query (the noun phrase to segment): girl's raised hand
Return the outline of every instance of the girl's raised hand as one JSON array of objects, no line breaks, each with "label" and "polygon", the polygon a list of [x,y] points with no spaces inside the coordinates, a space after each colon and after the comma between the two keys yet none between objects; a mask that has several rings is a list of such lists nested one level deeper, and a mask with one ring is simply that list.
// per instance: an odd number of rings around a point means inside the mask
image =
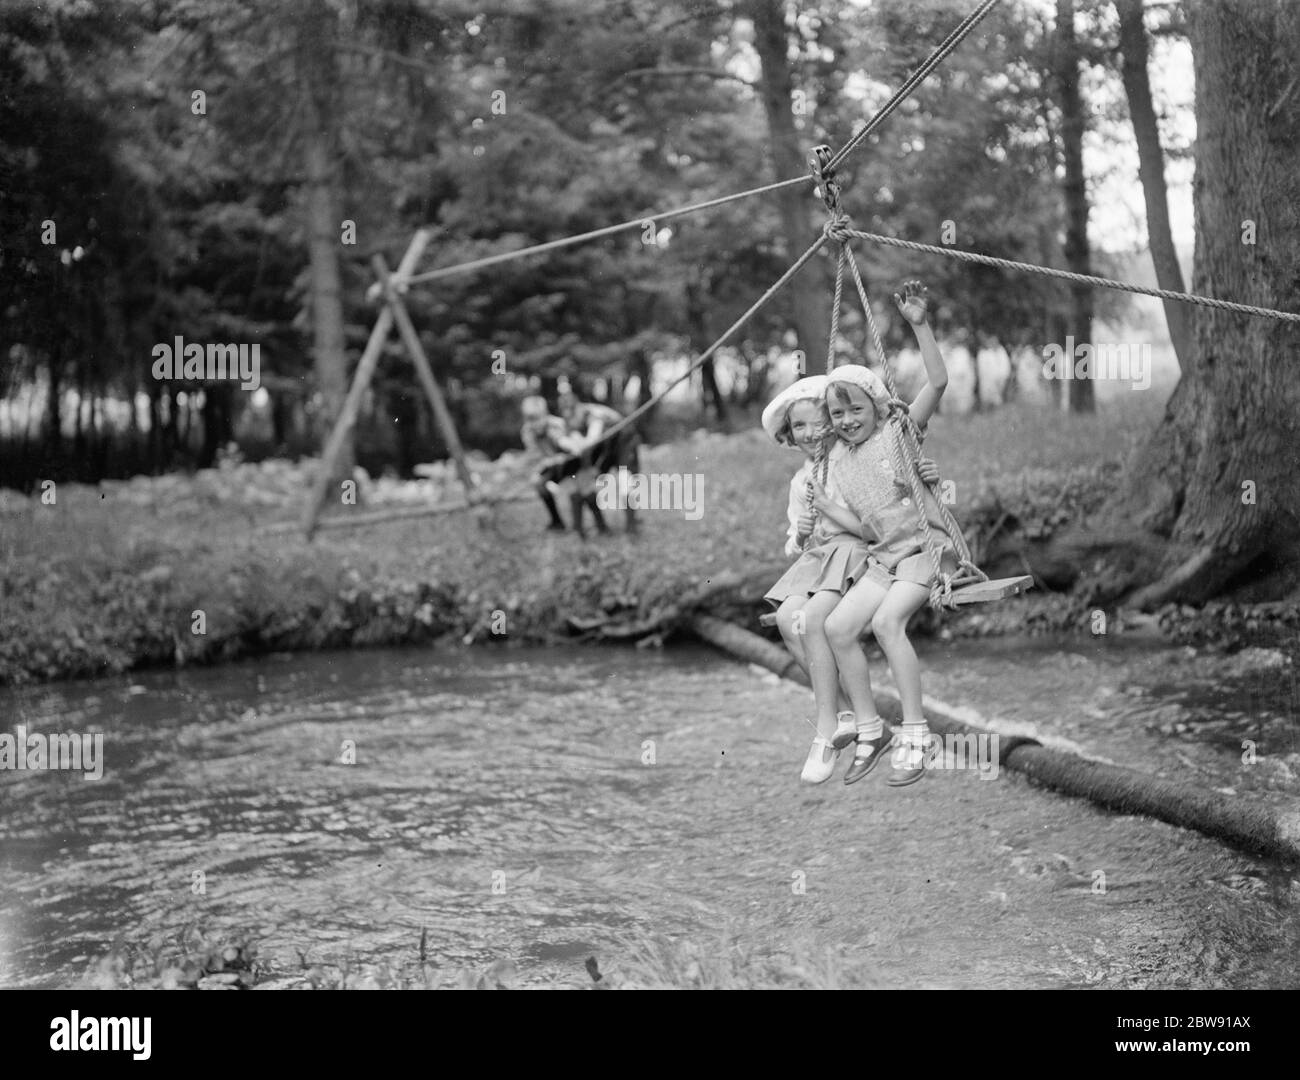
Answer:
[{"label": "girl's raised hand", "polygon": [[894,294],[895,303],[906,320],[913,325],[924,325],[927,321],[927,289],[920,281],[912,280],[904,283],[902,297],[898,293]]}]

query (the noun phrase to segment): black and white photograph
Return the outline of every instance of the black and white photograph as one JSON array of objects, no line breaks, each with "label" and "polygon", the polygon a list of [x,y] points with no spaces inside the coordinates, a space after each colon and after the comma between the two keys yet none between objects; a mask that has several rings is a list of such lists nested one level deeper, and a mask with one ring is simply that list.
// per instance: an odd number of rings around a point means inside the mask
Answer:
[{"label": "black and white photograph", "polygon": [[1106,1020],[1074,1020],[1102,1061],[1165,1055],[1249,1059],[1263,1047],[1254,992],[1300,988],[1300,2],[1270,0],[0,0],[0,990],[61,990],[26,1036],[59,1059],[150,1058],[150,1028],[133,990],[878,990],[906,1010],[919,990],[1024,992],[1046,1016],[1105,999]]}]

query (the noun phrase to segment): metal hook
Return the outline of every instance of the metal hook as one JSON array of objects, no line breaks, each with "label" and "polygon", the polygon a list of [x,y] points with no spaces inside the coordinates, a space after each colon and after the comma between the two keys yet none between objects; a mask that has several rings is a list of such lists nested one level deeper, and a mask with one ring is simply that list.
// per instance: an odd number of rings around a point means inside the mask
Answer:
[{"label": "metal hook", "polygon": [[834,154],[828,145],[822,144],[812,148],[807,158],[811,174],[817,182],[817,193],[832,216],[837,216],[841,213],[839,203],[841,191],[840,184],[836,181],[834,169],[829,166]]}]

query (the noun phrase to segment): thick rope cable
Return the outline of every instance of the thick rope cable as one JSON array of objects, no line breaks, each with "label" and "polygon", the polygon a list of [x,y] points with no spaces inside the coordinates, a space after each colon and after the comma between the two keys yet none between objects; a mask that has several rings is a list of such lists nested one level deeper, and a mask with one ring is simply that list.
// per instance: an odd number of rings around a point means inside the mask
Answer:
[{"label": "thick rope cable", "polygon": [[984,0],[983,4],[963,20],[877,112],[867,124],[850,138],[848,142],[832,157],[828,167],[833,169],[851,152],[911,94],[997,4],[999,0]]},{"label": "thick rope cable", "polygon": [[[646,222],[666,220],[753,196],[809,182],[811,176],[801,176],[664,212],[646,215],[617,224],[520,249],[428,271],[405,279],[405,285],[424,283],[607,236],[631,229],[644,227]],[[985,0],[979,8],[964,19],[857,133],[832,157],[831,168],[853,150],[901,104],[958,45],[999,0]]]},{"label": "thick rope cable", "polygon": [[[962,21],[876,113],[831,159],[825,168],[828,173],[852,151],[901,104],[964,39],[971,31],[995,6],[998,0],[986,0]],[[844,266],[847,260],[857,278],[856,265],[850,256],[847,243],[841,240],[841,251],[837,270],[827,357],[827,373],[833,369],[835,354],[834,350],[841,304]],[[814,477],[820,468],[823,487],[826,482],[829,468],[828,439],[819,450],[809,474],[806,490],[807,505],[812,508],[814,488]],[[602,441],[624,428],[658,399],[653,399],[603,433],[597,441]],[[707,353],[695,362],[682,377],[661,392],[660,397],[687,376],[706,358]],[[756,189],[754,193],[794,184],[793,180],[762,189]],[[918,497],[918,504],[921,508],[923,523],[928,535],[929,525],[924,514],[924,505]],[[797,269],[812,253],[811,249],[793,269]],[[908,477],[914,488],[920,477]],[[627,224],[612,228],[611,232],[631,226]],[[411,280],[428,280],[428,274]],[[947,595],[951,596],[951,581],[947,585]],[[870,308],[868,303],[866,308],[869,321],[871,319]],[[983,579],[982,573],[972,566],[973,571]],[[648,219],[644,218],[630,224],[637,225]],[[606,231],[598,231],[590,236],[602,235]],[[937,576],[940,568],[936,561],[935,567]],[[961,531],[955,528],[955,521],[953,527],[959,536]],[[965,565],[971,566],[967,557]],[[860,292],[862,287],[859,280],[858,285]],[[824,240],[829,233],[823,233]],[[944,512],[947,520],[951,517]]]},{"label": "thick rope cable", "polygon": [[[518,250],[431,271],[407,278],[405,284],[422,283],[593,239],[642,226],[646,222],[678,216],[770,191],[808,182],[812,175],[787,180],[660,214],[644,216],[612,226]],[[984,0],[981,6],[963,20],[868,122],[832,159],[828,169],[854,149],[908,97],[989,12],[999,0]],[[603,432],[586,449],[606,440],[624,429],[705,362],[715,349],[820,249],[828,237],[825,231],[817,241],[772,288],[707,350],[691,364],[683,375],[626,417]]]},{"label": "thick rope cable", "polygon": [[673,389],[694,374],[732,334],[742,326],[774,295],[806,265],[828,240],[824,233],[799,257],[765,293],[738,318],[702,353],[691,363],[683,373],[626,416],[604,430],[578,454],[569,455],[569,459],[577,457],[622,431],[653,407]]},{"label": "thick rope cable", "polygon": [[836,271],[827,353],[826,368],[828,376],[834,366],[835,360],[835,346],[838,333],[838,326],[841,307],[844,271],[847,253],[847,245],[842,243]]},{"label": "thick rope cable", "polygon": [[890,397],[890,419],[895,425],[897,437],[890,442],[896,472],[904,476],[908,484],[924,536],[925,548],[934,569],[935,581],[931,588],[930,602],[933,607],[951,606],[953,585],[988,579],[974,563],[960,527],[940,499],[935,499],[944,528],[956,551],[959,565],[957,575],[944,574],[942,567],[942,546],[935,536],[926,512],[925,489],[915,468],[920,456],[920,435],[907,404],[900,398],[878,326],[854,258],[849,254],[849,265]]},{"label": "thick rope cable", "polygon": [[[843,288],[843,277],[847,254],[847,245],[841,243],[841,250],[837,265],[827,355],[827,375],[833,370],[837,335]],[[813,513],[815,517],[819,516],[814,508],[815,480],[820,471],[822,487],[826,485],[829,466],[828,449],[834,437],[829,435],[822,439],[809,469],[808,477],[805,487],[805,497],[808,510]]]},{"label": "thick rope cable", "polygon": [[1179,301],[1242,314],[1300,323],[1300,314],[1186,293],[1139,285],[955,249],[920,243],[848,228],[845,219],[839,219],[828,232],[835,239],[851,237],[889,246],[945,256],[963,261],[1053,277],[1079,284],[1118,290],[1161,299]]},{"label": "thick rope cable", "polygon": [[424,272],[405,279],[406,284],[419,284],[473,271],[486,267],[611,235],[634,228],[643,228],[646,223],[665,220],[725,204],[733,201],[808,182],[813,178],[805,176],[774,183],[757,188],[667,211],[646,215],[617,224],[519,249]]}]

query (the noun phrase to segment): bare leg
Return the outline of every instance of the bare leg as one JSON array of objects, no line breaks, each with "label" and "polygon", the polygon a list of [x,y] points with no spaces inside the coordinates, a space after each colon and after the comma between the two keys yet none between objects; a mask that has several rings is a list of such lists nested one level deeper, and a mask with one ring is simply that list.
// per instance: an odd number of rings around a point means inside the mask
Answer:
[{"label": "bare leg", "polygon": [[876,705],[872,694],[867,660],[860,643],[860,637],[886,596],[886,590],[876,583],[864,579],[853,586],[827,618],[825,624],[825,634],[854,711],[858,718],[864,719],[876,716]]},{"label": "bare leg", "polygon": [[[805,633],[807,622],[807,616],[804,610],[808,597],[788,597],[779,607],[776,614],[778,628],[789,652],[805,673],[811,675],[805,644]],[[836,708],[837,713],[850,707],[842,685],[837,687]]]},{"label": "bare leg", "polygon": [[[809,599],[802,609],[805,616],[804,647],[816,702],[818,733],[829,740],[836,728],[836,709],[839,702],[840,682],[835,656],[827,639],[826,628],[827,617],[841,601],[841,594],[822,590]],[[865,666],[865,657],[859,654]]]},{"label": "bare leg", "polygon": [[804,618],[799,615],[808,598],[801,596],[789,596],[781,603],[776,612],[776,621],[784,643],[794,659],[804,671],[808,673],[808,667],[803,638]]},{"label": "bare leg", "polygon": [[926,603],[929,597],[929,588],[912,582],[896,581],[890,587],[884,598],[871,615],[870,620],[873,631],[886,656],[898,687],[902,710],[902,720],[905,725],[926,723],[923,711],[919,660],[905,632],[910,617]]}]

